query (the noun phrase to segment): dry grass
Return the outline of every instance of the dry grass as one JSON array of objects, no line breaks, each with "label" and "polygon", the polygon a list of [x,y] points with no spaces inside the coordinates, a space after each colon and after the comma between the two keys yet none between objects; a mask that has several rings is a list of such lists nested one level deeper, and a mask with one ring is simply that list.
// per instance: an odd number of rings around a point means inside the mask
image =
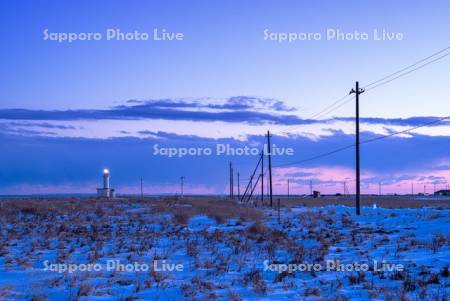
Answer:
[{"label": "dry grass", "polygon": [[[433,300],[433,287],[441,285],[449,275],[448,267],[435,271],[425,270],[421,276],[414,278],[406,273],[353,273],[335,281],[319,279],[315,273],[311,273],[312,279],[318,278],[311,287],[305,288],[299,283],[295,283],[295,273],[280,273],[271,281],[253,265],[256,260],[268,259],[270,263],[280,263],[280,254],[289,253],[293,262],[323,262],[331,247],[338,246],[351,248],[372,243],[374,248],[392,246],[392,252],[401,253],[411,248],[430,249],[434,252],[440,252],[450,241],[450,237],[436,234],[429,239],[420,240],[412,235],[400,235],[389,229],[360,225],[346,212],[335,216],[336,210],[331,209],[311,210],[294,210],[283,208],[289,215],[276,224],[266,222],[271,218],[275,221],[276,216],[273,212],[239,204],[223,198],[199,198],[188,197],[181,199],[171,198],[98,200],[94,199],[33,199],[1,201],[0,220],[0,257],[4,258],[4,269],[20,266],[26,269],[33,263],[41,261],[43,252],[53,250],[57,261],[67,262],[80,255],[88,262],[96,262],[108,256],[122,258],[128,262],[167,259],[173,258],[174,254],[190,257],[188,261],[202,273],[181,283],[179,287],[187,300],[214,300],[218,291],[225,292],[230,300],[242,300],[241,296],[232,290],[234,283],[241,283],[257,294],[270,296],[273,290],[273,283],[288,290],[298,290],[298,295],[314,299],[337,300],[347,300],[338,293],[344,282],[357,288],[364,287],[371,297],[395,300],[405,300],[411,293],[420,291],[423,300]],[[119,277],[118,273],[111,273],[103,285],[90,284],[89,277],[97,277],[93,274],[81,279],[74,276],[53,279],[47,283],[50,288],[60,289],[68,282],[73,292],[71,300],[84,299],[92,295],[110,295],[108,288],[112,285],[127,286],[133,285],[132,294],[127,297],[115,296],[120,300],[133,300],[139,292],[149,288],[165,290],[179,280],[170,273],[150,271],[142,280]],[[185,227],[191,218],[198,215],[207,216],[224,225],[208,230],[208,220],[204,227]],[[397,281],[399,290],[385,289],[373,282],[373,275],[385,281]],[[437,214],[422,214],[418,217],[427,220],[443,218],[444,212]],[[237,275],[231,282],[216,282],[231,271]],[[330,199],[309,199],[317,205]],[[7,289],[0,289],[0,299],[9,293]],[[41,300],[40,292],[36,291],[32,300]],[[306,201],[293,198],[289,202]],[[368,255],[358,251],[361,257]],[[11,223],[16,227],[5,227]],[[305,240],[314,241],[309,245]],[[170,240],[170,245],[162,242]],[[342,251],[336,248],[336,254]]]},{"label": "dry grass", "polygon": [[[409,196],[375,196],[361,195],[361,206],[366,206],[371,207],[376,202],[377,207],[388,208],[416,208],[429,207],[437,209],[450,209],[450,200],[435,200],[437,199],[419,200],[415,199]],[[319,198],[305,197],[291,197],[289,198],[285,197],[281,198],[281,205],[285,207],[289,207],[301,205],[308,207],[318,207],[330,205],[342,205],[351,207],[355,206],[355,196],[324,196]]]},{"label": "dry grass", "polygon": [[212,198],[205,198],[201,199],[193,198],[185,198],[176,200],[172,199],[151,201],[146,204],[152,205],[152,211],[170,213],[174,215],[175,221],[181,224],[186,224],[191,217],[200,215],[204,215],[214,219],[219,223],[225,223],[229,219],[237,219],[243,221],[258,221],[262,216],[262,212],[256,208],[248,206],[243,206],[236,202],[224,199]]},{"label": "dry grass", "polygon": [[187,197],[183,199],[171,198],[156,198],[142,200],[131,198],[120,198],[112,200],[97,199],[93,198],[85,199],[25,199],[3,200],[1,202],[0,218],[7,218],[10,216],[14,216],[18,213],[22,214],[23,219],[46,218],[53,215],[95,214],[96,217],[101,218],[106,214],[111,215],[123,215],[123,205],[143,205],[155,213],[161,212],[172,213],[177,221],[182,224],[187,222],[190,217],[198,215],[205,215],[214,219],[219,223],[223,223],[227,220],[233,218],[245,221],[255,221],[261,218],[262,214],[259,210],[253,207],[243,206],[235,202],[220,198],[191,198]]}]

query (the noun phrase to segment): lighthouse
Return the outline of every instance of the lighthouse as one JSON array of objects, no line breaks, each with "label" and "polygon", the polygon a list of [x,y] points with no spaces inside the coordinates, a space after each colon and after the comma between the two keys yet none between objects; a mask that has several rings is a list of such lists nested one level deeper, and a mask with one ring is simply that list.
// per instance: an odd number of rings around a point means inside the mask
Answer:
[{"label": "lighthouse", "polygon": [[107,189],[111,188],[109,186],[109,177],[110,179],[109,171],[108,169],[104,169],[103,172],[103,189]]},{"label": "lighthouse", "polygon": [[114,189],[110,187],[110,173],[109,169],[105,168],[104,170],[103,168],[103,187],[101,188],[97,188],[97,198],[113,198],[115,195]]}]

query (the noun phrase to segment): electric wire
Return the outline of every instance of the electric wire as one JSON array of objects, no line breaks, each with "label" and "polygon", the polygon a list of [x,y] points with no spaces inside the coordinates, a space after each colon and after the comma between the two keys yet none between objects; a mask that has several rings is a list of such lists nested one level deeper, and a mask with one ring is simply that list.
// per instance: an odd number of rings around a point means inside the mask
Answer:
[{"label": "electric wire", "polygon": [[[369,139],[364,140],[360,142],[360,145],[370,143],[397,135],[407,133],[419,128],[425,127],[445,120],[450,118],[450,116],[447,116],[425,123],[403,130],[384,135]],[[352,144],[327,152],[308,158],[298,161],[287,163],[272,166],[272,168],[275,168],[288,166],[297,165],[314,160],[334,154],[354,147],[356,146],[356,144]]]},{"label": "electric wire", "polygon": [[[428,60],[446,51],[450,50],[450,46],[449,46],[442,49],[399,70],[389,74],[364,86],[363,88],[366,92],[377,88],[409,74],[424,67],[442,59],[450,55],[450,52],[440,56],[428,62]],[[335,111],[343,106],[349,102],[353,98],[348,94],[347,94],[337,99],[332,103],[317,113],[313,115],[305,120],[317,120]],[[288,127],[280,131],[282,133],[286,133],[287,129],[293,130],[303,125],[298,126],[293,128]],[[424,62],[424,64],[418,65]],[[413,67],[415,68],[408,70]]]},{"label": "electric wire", "polygon": [[417,61],[416,62],[405,67],[399,70],[381,78],[372,82],[368,84],[364,87],[366,89],[373,85],[374,85],[391,77],[396,75],[413,67],[421,63],[426,61],[435,56],[450,49],[450,46],[442,49],[428,56],[427,57]]}]

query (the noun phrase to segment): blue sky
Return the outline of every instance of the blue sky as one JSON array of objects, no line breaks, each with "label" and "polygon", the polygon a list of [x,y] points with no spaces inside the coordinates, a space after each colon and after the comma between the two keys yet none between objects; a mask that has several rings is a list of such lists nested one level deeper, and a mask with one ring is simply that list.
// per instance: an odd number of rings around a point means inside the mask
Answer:
[{"label": "blue sky", "polygon": [[[134,1],[16,1],[1,3],[3,45],[0,51],[0,138],[5,141],[0,148],[4,159],[0,164],[0,193],[10,193],[19,190],[43,192],[78,190],[82,187],[95,187],[98,176],[96,172],[108,164],[123,190],[134,191],[139,176],[148,179],[148,190],[171,192],[176,188],[180,166],[184,167],[187,178],[191,180],[192,191],[219,193],[226,190],[226,177],[223,173],[230,158],[185,158],[178,160],[151,156],[152,145],[162,142],[176,146],[213,144],[223,140],[233,144],[259,144],[266,129],[281,132],[287,126],[292,135],[280,134],[275,141],[296,148],[296,158],[277,158],[281,162],[295,161],[320,151],[347,144],[352,140],[352,121],[337,117],[351,117],[355,108],[347,104],[320,123],[304,121],[350,90],[357,79],[364,85],[448,46],[450,2],[372,1]],[[448,115],[450,108],[448,97],[450,59],[444,59],[361,96],[361,114],[364,118],[363,129],[368,137],[416,125],[418,115],[430,118]],[[445,124],[368,147],[363,161],[368,182],[402,180],[404,176],[429,185],[446,181],[448,155],[449,127]],[[154,28],[184,33],[184,41],[79,41],[64,43],[43,40],[44,29],[54,32],[104,32],[108,27],[125,31],[152,32]],[[271,32],[323,32],[330,28],[345,32],[371,32],[375,29],[404,34],[402,41],[298,41],[290,43],[264,40],[265,29]],[[331,183],[336,168],[352,170],[351,150],[347,156],[339,156],[309,164],[308,168],[332,171],[326,176],[315,169],[318,183]],[[245,158],[232,158],[246,174],[252,165]],[[143,175],[136,176],[126,171],[128,166]],[[280,185],[290,171],[279,173]],[[408,149],[408,156],[397,153],[398,149]],[[40,154],[25,160],[26,153]],[[392,159],[389,150],[402,159]],[[123,153],[133,154],[125,160]],[[385,157],[376,156],[380,152],[386,153]],[[298,177],[299,185],[306,179]]]}]

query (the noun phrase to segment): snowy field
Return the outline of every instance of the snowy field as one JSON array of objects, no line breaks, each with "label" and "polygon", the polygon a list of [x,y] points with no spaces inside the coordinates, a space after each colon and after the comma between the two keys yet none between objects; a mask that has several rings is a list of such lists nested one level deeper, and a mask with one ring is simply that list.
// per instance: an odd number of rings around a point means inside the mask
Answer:
[{"label": "snowy field", "polygon": [[280,212],[267,208],[246,207],[226,200],[155,200],[149,201],[125,200],[107,201],[67,200],[22,200],[2,201],[0,206],[0,300],[447,300],[450,293],[450,222],[449,211],[426,208],[404,209],[363,208],[361,216],[355,216],[353,207],[338,206],[281,208]]}]

